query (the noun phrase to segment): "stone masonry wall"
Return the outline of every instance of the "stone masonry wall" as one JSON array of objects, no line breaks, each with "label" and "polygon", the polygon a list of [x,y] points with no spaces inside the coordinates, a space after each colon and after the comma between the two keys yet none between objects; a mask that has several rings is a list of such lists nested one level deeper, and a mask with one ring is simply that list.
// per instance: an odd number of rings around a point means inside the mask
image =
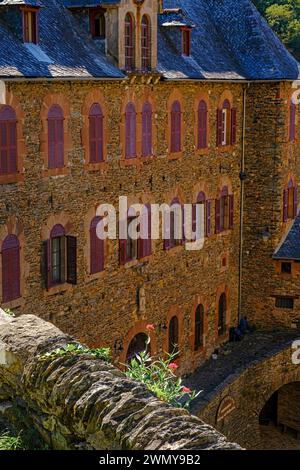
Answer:
[{"label": "stone masonry wall", "polygon": [[[146,323],[156,324],[155,339],[158,351],[167,350],[168,320],[175,311],[180,318],[180,332],[181,370],[186,372],[196,367],[211,354],[219,341],[216,335],[217,300],[223,291],[228,293],[227,330],[237,323],[239,242],[240,170],[242,123],[242,84],[192,83],[175,84],[165,82],[147,85],[137,78],[136,83],[125,82],[39,83],[7,83],[7,90],[21,105],[24,115],[23,126],[26,148],[24,163],[24,181],[17,184],[0,185],[0,235],[8,228],[17,226],[24,242],[21,248],[23,272],[23,294],[19,302],[4,306],[12,308],[18,314],[37,312],[40,317],[51,322],[90,346],[109,345],[116,360],[124,361],[129,343],[136,333],[144,332]],[[164,252],[162,239],[154,243],[152,256],[142,262],[120,267],[117,241],[110,241],[107,247],[105,272],[95,279],[89,276],[86,258],[89,223],[98,205],[105,202],[117,205],[119,196],[128,196],[131,202],[170,203],[174,196],[180,195],[182,202],[194,202],[198,191],[204,190],[208,198],[213,200],[218,196],[221,186],[230,184],[235,195],[234,229],[215,236],[214,203],[212,217],[212,236],[206,240],[203,251],[187,252],[183,246]],[[54,224],[62,220],[66,222],[69,234],[78,237],[77,266],[78,281],[76,286],[67,285],[60,289],[45,290],[41,273],[42,237],[49,220]],[[156,131],[155,157],[126,166],[123,159],[121,123],[125,103],[132,99],[139,106],[146,98],[154,101],[154,127]],[[44,171],[43,150],[46,138],[42,131],[41,113],[45,96],[62,96],[70,114],[68,121],[68,165],[60,176],[47,176]],[[107,165],[95,172],[85,168],[86,149],[83,136],[83,109],[86,98],[91,92],[102,95],[106,113]],[[220,150],[216,146],[216,109],[221,99],[231,93],[238,115],[237,145]],[[168,102],[172,95],[182,101],[184,130],[184,153],[176,159],[169,158],[167,116]],[[209,149],[201,154],[195,150],[196,105],[205,92],[209,102]],[[199,302],[204,304],[206,317],[205,349],[197,354],[193,353],[193,315]],[[143,310],[137,303],[137,292],[144,292]]]},{"label": "stone masonry wall", "polygon": [[32,315],[24,315],[17,319],[12,319],[0,313],[0,423],[8,423],[17,430],[23,429],[23,434],[34,431],[51,449],[144,450],[207,449],[239,449],[238,445],[229,443],[226,438],[195,417],[182,410],[173,408],[161,402],[149,393],[142,385],[127,378],[118,370],[112,366],[88,355],[58,357],[54,360],[41,361],[39,357],[48,352],[75,341],[50,324]]}]

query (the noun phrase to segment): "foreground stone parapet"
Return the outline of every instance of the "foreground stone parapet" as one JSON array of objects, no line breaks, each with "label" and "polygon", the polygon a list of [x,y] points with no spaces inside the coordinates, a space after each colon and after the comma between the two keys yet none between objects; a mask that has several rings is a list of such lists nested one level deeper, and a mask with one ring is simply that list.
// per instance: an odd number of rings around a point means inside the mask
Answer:
[{"label": "foreground stone parapet", "polygon": [[229,443],[226,438],[210,426],[183,410],[174,408],[160,401],[146,390],[144,386],[125,377],[121,371],[89,354],[60,356],[54,359],[40,360],[41,356],[48,352],[75,342],[72,338],[64,334],[53,325],[31,315],[25,315],[9,321],[0,317],[0,347],[3,360],[0,364],[0,419],[15,428],[22,428],[25,433],[34,429],[39,438],[53,449],[95,449],[99,450],[128,449],[138,450],[213,449],[240,449],[237,444]]}]

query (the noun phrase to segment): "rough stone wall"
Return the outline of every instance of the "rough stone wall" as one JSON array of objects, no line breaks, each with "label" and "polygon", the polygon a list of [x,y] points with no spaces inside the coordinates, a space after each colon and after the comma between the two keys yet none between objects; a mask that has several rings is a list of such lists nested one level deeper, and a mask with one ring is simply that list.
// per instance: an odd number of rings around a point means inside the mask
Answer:
[{"label": "rough stone wall", "polygon": [[[237,323],[239,235],[239,213],[241,137],[242,125],[242,86],[238,84],[226,84],[226,88],[233,96],[234,105],[238,110],[237,146],[221,150],[216,148],[216,110],[225,88],[223,83],[196,83],[176,84],[177,94],[182,94],[183,118],[185,126],[183,156],[175,160],[169,158],[168,147],[167,114],[168,101],[175,88],[174,84],[164,82],[148,86],[138,81],[134,84],[117,82],[53,83],[16,83],[7,85],[9,90],[19,101],[24,112],[23,126],[27,152],[24,164],[24,183],[0,186],[0,232],[18,223],[25,241],[21,253],[24,260],[24,292],[20,302],[11,306],[17,314],[27,314],[33,311],[90,346],[109,345],[115,358],[123,361],[130,340],[150,322],[156,325],[156,340],[158,352],[167,348],[167,320],[172,309],[178,311],[182,327],[180,331],[181,371],[191,370],[212,353],[218,342],[216,335],[217,295],[227,288],[228,294],[227,328]],[[117,241],[108,242],[105,272],[96,279],[90,279],[84,254],[87,246],[88,232],[85,225],[87,214],[94,211],[99,203],[107,202],[117,205],[119,195],[129,196],[131,202],[149,201],[159,203],[170,202],[179,193],[183,202],[194,202],[197,194],[202,188],[213,201],[218,195],[220,187],[228,182],[232,184],[235,197],[234,229],[215,236],[214,202],[212,216],[212,236],[206,240],[203,251],[189,252],[180,247],[167,252],[163,250],[163,241],[159,240],[153,244],[153,255],[143,262],[120,268]],[[77,236],[78,282],[76,286],[64,286],[59,290],[45,291],[41,274],[42,233],[51,215],[54,224],[62,213],[70,234]],[[41,110],[45,96],[51,94],[62,94],[70,105],[68,131],[70,138],[69,165],[66,173],[56,177],[43,177]],[[137,165],[123,166],[120,128],[122,110],[127,98],[142,103],[147,95],[153,99],[156,134],[155,157]],[[107,166],[105,170],[88,171],[83,168],[86,154],[82,139],[82,110],[86,96],[93,90],[101,93],[106,104],[107,114]],[[195,151],[195,105],[204,92],[209,96],[209,150],[203,155]],[[194,356],[192,344],[193,313],[199,301],[204,303],[207,320],[205,350]],[[144,290],[145,304],[143,311],[137,305],[137,289]],[[225,268],[221,262],[224,254],[227,260]]]},{"label": "rough stone wall", "polygon": [[279,390],[278,397],[278,424],[285,425],[299,432],[300,432],[300,381],[295,383],[291,383],[286,385]]},{"label": "rough stone wall", "polygon": [[[275,327],[298,328],[300,317],[300,300],[296,298],[294,310],[275,308],[275,296],[298,295],[300,285],[298,273],[298,266],[294,266],[292,275],[285,275],[280,273],[279,264],[272,260],[272,256],[291,225],[292,221],[283,224],[283,191],[292,176],[299,188],[300,169],[298,157],[300,148],[299,143],[300,129],[299,108],[297,114],[297,135],[296,142],[289,142],[288,136],[289,114],[289,104],[293,90],[291,83],[281,84],[256,84],[252,83],[247,92],[247,113],[245,170],[247,177],[245,184],[244,240],[243,293],[243,311],[257,326],[271,329]],[[271,236],[267,242],[262,239],[262,232],[268,227]]]},{"label": "rough stone wall", "polygon": [[89,355],[57,357],[53,360],[42,360],[38,359],[45,353],[74,341],[52,325],[32,315],[26,315],[16,319],[0,318],[0,421],[5,421],[15,428],[22,428],[25,434],[30,430],[35,429],[38,436],[53,449],[73,449],[122,450],[227,449],[239,449],[238,445],[229,443],[226,438],[195,417],[182,410],[173,408],[161,402],[148,392],[142,385],[127,378],[116,368]]}]

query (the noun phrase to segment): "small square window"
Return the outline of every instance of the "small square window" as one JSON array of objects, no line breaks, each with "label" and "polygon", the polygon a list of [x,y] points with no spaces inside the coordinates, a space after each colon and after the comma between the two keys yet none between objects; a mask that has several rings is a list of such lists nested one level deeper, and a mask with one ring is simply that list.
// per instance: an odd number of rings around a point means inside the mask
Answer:
[{"label": "small square window", "polygon": [[294,300],[293,298],[285,297],[277,297],[275,303],[276,308],[287,309],[293,309],[294,307]]},{"label": "small square window", "polygon": [[281,265],[281,273],[286,274],[291,274],[292,270],[292,264],[289,262],[282,262]]}]

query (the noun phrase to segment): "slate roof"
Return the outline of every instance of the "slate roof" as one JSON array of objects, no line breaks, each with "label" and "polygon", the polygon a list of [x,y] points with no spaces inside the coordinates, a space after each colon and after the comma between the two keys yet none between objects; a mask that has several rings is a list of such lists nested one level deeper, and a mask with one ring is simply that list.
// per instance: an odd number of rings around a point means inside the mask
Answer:
[{"label": "slate roof", "polygon": [[272,259],[281,260],[300,260],[300,212],[294,222],[284,241],[278,248],[274,254]]},{"label": "slate roof", "polygon": [[[272,80],[288,79],[293,80],[299,78],[299,65],[281,43],[255,8],[250,0],[164,0],[164,9],[178,9],[173,15],[166,11],[158,17],[158,71],[167,79],[240,80]],[[123,78],[125,74],[112,64],[91,38],[71,11],[71,7],[119,4],[120,0],[0,0],[0,77],[57,78],[83,79],[88,78]],[[17,37],[12,25],[1,16],[1,6],[14,6],[22,4],[42,6],[39,13],[39,45],[26,45]],[[192,52],[190,57],[181,56],[181,38],[179,26],[192,26]]]}]

